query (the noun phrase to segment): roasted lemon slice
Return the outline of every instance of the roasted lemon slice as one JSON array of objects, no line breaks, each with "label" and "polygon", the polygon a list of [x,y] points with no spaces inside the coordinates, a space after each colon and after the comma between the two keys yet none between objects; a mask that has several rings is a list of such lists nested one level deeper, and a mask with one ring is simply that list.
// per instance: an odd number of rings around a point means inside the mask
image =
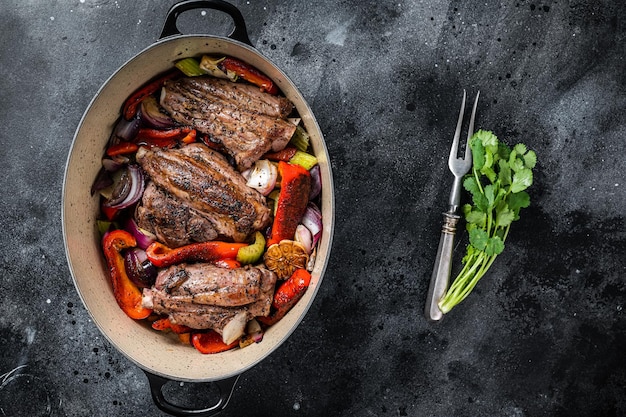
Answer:
[{"label": "roasted lemon slice", "polygon": [[283,240],[278,243],[271,245],[266,251],[264,255],[264,260],[266,267],[276,273],[278,279],[283,280],[289,278],[297,268],[306,268],[308,262],[309,256],[305,248],[301,243],[291,240]]}]

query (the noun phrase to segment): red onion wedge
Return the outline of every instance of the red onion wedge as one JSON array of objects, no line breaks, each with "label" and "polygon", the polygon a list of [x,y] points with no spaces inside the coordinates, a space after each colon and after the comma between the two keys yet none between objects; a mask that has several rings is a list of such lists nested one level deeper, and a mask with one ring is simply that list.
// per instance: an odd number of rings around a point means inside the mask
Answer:
[{"label": "red onion wedge", "polygon": [[126,163],[124,162],[123,162],[122,158],[118,158],[118,156],[115,156],[115,157],[108,158],[110,157],[104,158],[102,160],[102,165],[105,170],[112,173],[117,171],[122,168],[128,161],[128,158],[124,158],[126,159]]},{"label": "red onion wedge", "polygon": [[296,228],[295,235],[295,241],[301,243],[309,255],[311,253],[312,249],[313,237],[311,231],[307,227],[302,224],[298,224]]},{"label": "red onion wedge", "polygon": [[148,260],[145,250],[138,248],[132,248],[124,252],[124,264],[126,272],[131,281],[140,288],[150,288],[154,283],[157,276],[157,268]]},{"label": "red onion wedge", "polygon": [[122,209],[126,208],[136,203],[142,196],[144,189],[144,176],[141,169],[138,165],[132,164],[127,166],[120,177],[119,181],[115,185],[111,199],[105,202],[105,206],[113,208]]},{"label": "red onion wedge", "polygon": [[113,138],[111,139],[120,138],[126,141],[132,141],[136,136],[140,126],[140,121],[138,118],[134,118],[129,121],[121,117],[118,122],[114,130]]},{"label": "red onion wedge", "polygon": [[173,128],[176,122],[163,112],[154,96],[149,96],[141,102],[139,117],[143,123],[157,129]]},{"label": "red onion wedge", "polygon": [[125,225],[125,230],[132,234],[135,238],[137,242],[138,247],[145,250],[148,246],[156,240],[156,236],[148,231],[143,229],[138,226],[132,217],[128,219]]},{"label": "red onion wedge", "polygon": [[97,192],[109,187],[113,184],[113,180],[104,166],[99,171],[93,183],[90,191],[92,196]]},{"label": "red onion wedge", "polygon": [[313,239],[311,247],[314,248],[316,245],[321,235],[323,229],[322,220],[322,214],[320,210],[313,202],[308,202],[307,208],[301,222],[302,226],[303,225],[312,233]]},{"label": "red onion wedge", "polygon": [[311,180],[311,188],[309,198],[309,200],[313,200],[320,194],[322,186],[321,179],[321,173],[319,165],[315,164],[310,170]]}]

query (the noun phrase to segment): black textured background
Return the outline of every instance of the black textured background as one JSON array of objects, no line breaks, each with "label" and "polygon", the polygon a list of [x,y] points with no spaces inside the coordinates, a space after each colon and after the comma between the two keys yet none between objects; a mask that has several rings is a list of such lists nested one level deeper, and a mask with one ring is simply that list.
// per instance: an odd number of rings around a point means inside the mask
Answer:
[{"label": "black textured background", "polygon": [[[325,135],[331,157],[336,190],[336,226],[332,256],[317,299],[297,331],[276,352],[240,377],[225,416],[626,416],[626,319],[626,231],[624,222],[626,153],[625,2],[620,0],[474,1],[237,1],[254,45],[294,80],[312,108]],[[107,343],[90,320],[76,292],[66,263],[61,232],[61,190],[66,158],[79,120],[98,88],[118,67],[158,38],[167,11],[174,1],[86,0],[69,1],[5,0],[0,6],[0,146],[0,214],[0,416],[118,416],[163,415],[152,403],[145,375]],[[451,178],[445,165],[463,88],[472,96],[481,89],[477,127],[492,130],[507,143],[525,142],[540,157],[531,193],[532,205],[513,226],[506,249],[471,296],[437,325],[427,323],[422,313]],[[181,16],[182,31],[225,35],[229,19],[195,11]],[[172,393],[192,402],[209,394],[205,385],[184,384]]]}]

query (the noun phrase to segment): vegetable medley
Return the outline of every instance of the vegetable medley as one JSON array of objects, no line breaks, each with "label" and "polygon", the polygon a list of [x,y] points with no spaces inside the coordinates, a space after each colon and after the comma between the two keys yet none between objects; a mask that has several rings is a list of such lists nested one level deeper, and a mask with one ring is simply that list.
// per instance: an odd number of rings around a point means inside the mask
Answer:
[{"label": "vegetable medley", "polygon": [[[318,162],[311,149],[308,133],[301,125],[297,114],[290,114],[289,121],[296,125],[295,132],[284,149],[268,151],[250,168],[236,175],[243,175],[247,185],[262,195],[271,211],[270,226],[263,230],[255,230],[244,242],[221,238],[214,240],[190,243],[177,247],[169,247],[154,234],[138,225],[134,213],[142,198],[149,178],[137,161],[137,152],[144,148],[177,149],[199,143],[223,153],[219,140],[199,131],[195,126],[176,122],[159,103],[161,90],[167,81],[183,77],[214,77],[258,87],[261,92],[276,96],[281,93],[272,80],[255,68],[233,57],[207,55],[197,58],[185,58],[175,63],[175,68],[147,83],[128,97],[121,110],[121,115],[111,135],[102,160],[102,167],[90,191],[100,195],[100,211],[97,222],[115,298],[120,308],[133,320],[146,320],[155,331],[176,334],[182,342],[193,346],[202,353],[215,353],[260,342],[266,329],[280,320],[301,298],[310,284],[312,268],[322,230],[322,215],[320,210],[321,178]],[[234,333],[224,328],[223,333],[210,329],[197,329],[176,323],[167,316],[154,313],[143,301],[143,291],[154,286],[158,273],[173,265],[204,262],[228,269],[235,269],[250,265],[268,269],[277,276],[269,314],[250,319],[237,315],[229,325],[238,329]]]}]

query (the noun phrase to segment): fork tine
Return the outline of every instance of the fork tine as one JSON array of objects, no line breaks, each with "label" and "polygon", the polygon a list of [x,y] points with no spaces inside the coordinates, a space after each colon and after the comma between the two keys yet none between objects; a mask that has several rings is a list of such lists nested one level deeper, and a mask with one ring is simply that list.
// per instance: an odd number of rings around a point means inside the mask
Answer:
[{"label": "fork tine", "polygon": [[458,146],[460,138],[465,107],[466,97],[466,89],[463,92],[463,98],[458,120],[450,152],[449,159],[449,165],[453,163],[453,161],[457,159],[458,155]]},{"label": "fork tine", "polygon": [[468,160],[471,159],[471,155],[470,140],[473,135],[474,131],[474,125],[475,115],[479,98],[480,92],[478,90],[474,103],[469,124],[468,131],[467,139],[466,143],[464,160]]}]

